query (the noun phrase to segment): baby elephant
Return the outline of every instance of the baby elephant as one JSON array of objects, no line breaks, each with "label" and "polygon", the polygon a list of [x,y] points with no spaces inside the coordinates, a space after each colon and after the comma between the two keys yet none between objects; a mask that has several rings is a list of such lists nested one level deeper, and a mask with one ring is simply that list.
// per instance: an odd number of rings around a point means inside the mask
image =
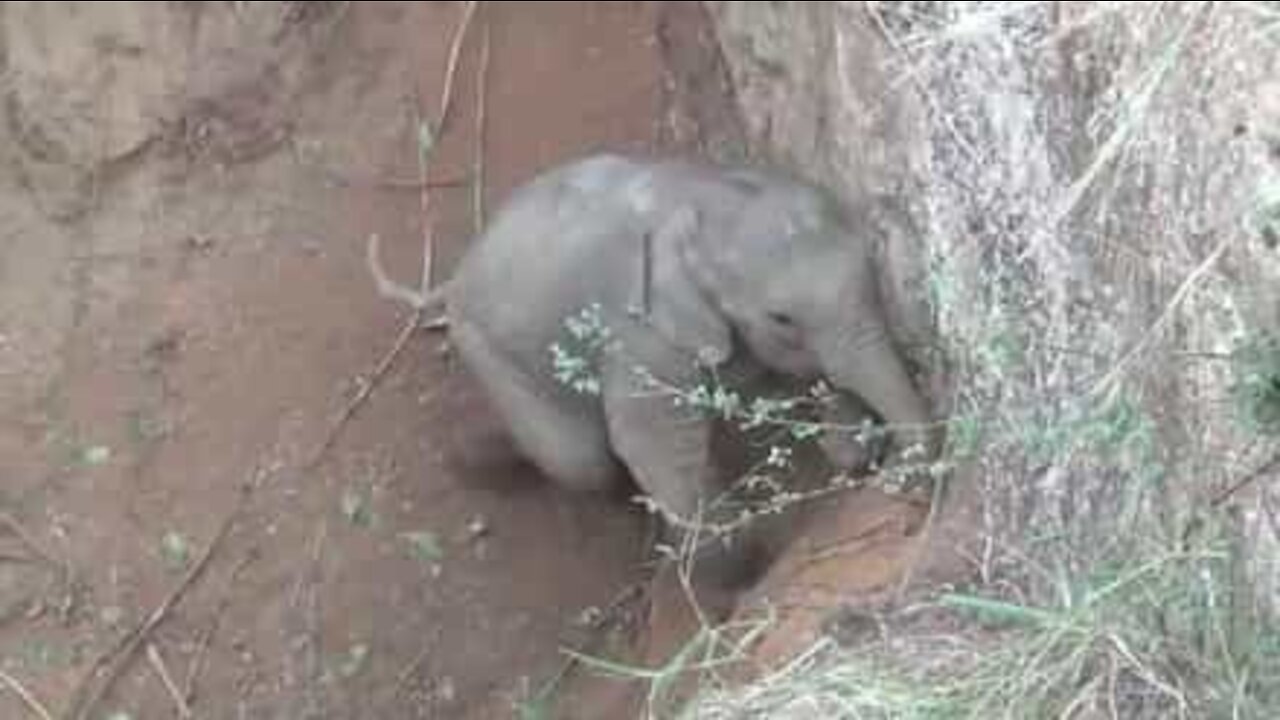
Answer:
[{"label": "baby elephant", "polygon": [[[695,393],[695,388],[728,385],[746,399],[787,394],[821,381],[854,403],[836,403],[836,413],[862,402],[893,428],[894,447],[935,449],[927,405],[889,339],[869,252],[873,229],[856,224],[830,196],[803,181],[751,170],[604,154],[576,160],[547,171],[516,190],[460,262],[453,277],[423,299],[392,285],[380,271],[372,243],[369,260],[383,294],[409,299],[420,307],[444,304],[452,346],[485,391],[519,451],[550,478],[572,489],[603,490],[629,475],[666,517],[675,542],[694,521],[716,521],[716,498],[734,481],[715,456],[723,407],[707,408],[716,393]],[[710,577],[733,578],[731,552],[717,542],[703,554]]]}]

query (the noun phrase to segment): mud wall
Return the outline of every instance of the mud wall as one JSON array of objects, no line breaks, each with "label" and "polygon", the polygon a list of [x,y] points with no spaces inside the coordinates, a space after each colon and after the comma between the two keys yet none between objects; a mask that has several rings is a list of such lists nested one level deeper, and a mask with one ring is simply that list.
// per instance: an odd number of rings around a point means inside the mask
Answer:
[{"label": "mud wall", "polygon": [[709,2],[755,150],[772,161],[799,167],[846,193],[883,192],[900,200],[911,220],[884,247],[888,285],[907,340],[928,369],[937,403],[952,418],[951,435],[966,461],[955,477],[973,494],[980,526],[976,558],[986,578],[1025,574],[1028,564],[1002,551],[1015,546],[1049,568],[1083,568],[1154,543],[1170,550],[1223,518],[1224,539],[1246,549],[1256,597],[1273,607],[1280,585],[1276,523],[1269,513],[1277,498],[1275,448],[1276,355],[1247,353],[1280,330],[1280,263],[1274,226],[1280,165],[1280,86],[1275,85],[1280,57],[1266,30],[1276,21],[1256,4],[1000,3],[966,2],[791,3]]}]

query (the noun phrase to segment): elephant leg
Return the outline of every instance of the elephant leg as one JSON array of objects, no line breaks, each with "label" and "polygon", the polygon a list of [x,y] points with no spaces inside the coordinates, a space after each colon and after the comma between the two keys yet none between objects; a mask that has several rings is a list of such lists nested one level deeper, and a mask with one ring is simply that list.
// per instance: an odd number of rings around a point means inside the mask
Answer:
[{"label": "elephant leg", "polygon": [[[679,548],[699,521],[704,524],[728,521],[731,512],[716,505],[725,488],[714,452],[715,428],[713,422],[688,406],[677,406],[670,398],[647,389],[623,363],[605,363],[602,385],[610,444],[629,470],[636,483],[664,513],[675,519],[667,524],[667,540]],[[716,593],[724,588],[741,585],[751,579],[756,569],[756,548],[747,537],[735,536],[729,543],[698,532],[699,546],[693,557],[696,578],[713,583]]]},{"label": "elephant leg", "polygon": [[575,491],[601,491],[609,489],[624,477],[623,468],[609,449],[607,430],[597,418],[558,404],[532,390],[536,386],[529,374],[495,351],[477,329],[463,321],[456,321],[451,330],[451,340],[469,367],[478,384],[484,389],[494,410],[501,418],[520,453],[558,484]]}]

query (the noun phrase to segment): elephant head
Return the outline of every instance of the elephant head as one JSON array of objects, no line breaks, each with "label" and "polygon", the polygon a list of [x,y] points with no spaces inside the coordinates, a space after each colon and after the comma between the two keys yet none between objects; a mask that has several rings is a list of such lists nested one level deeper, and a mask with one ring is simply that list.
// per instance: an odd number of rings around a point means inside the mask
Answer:
[{"label": "elephant head", "polygon": [[875,230],[856,226],[835,200],[818,189],[796,181],[767,178],[743,172],[731,176],[739,202],[730,210],[691,223],[687,215],[675,223],[674,258],[657,265],[664,291],[654,298],[654,313],[658,326],[681,338],[681,344],[698,343],[704,357],[726,358],[735,337],[768,369],[806,380],[824,379],[839,390],[860,398],[888,424],[898,451],[917,446],[929,457],[937,450],[926,401],[914,385],[888,331],[868,238]]}]

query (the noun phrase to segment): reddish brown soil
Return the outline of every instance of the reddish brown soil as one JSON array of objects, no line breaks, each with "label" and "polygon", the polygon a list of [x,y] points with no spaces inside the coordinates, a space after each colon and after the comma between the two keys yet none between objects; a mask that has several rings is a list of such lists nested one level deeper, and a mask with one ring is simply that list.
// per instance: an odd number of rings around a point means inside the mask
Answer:
[{"label": "reddish brown soil", "polygon": [[[155,121],[143,129],[95,116],[104,137],[84,140],[49,107],[8,103],[0,170],[0,505],[57,564],[41,562],[10,526],[0,526],[0,667],[58,714],[69,707],[95,661],[159,605],[183,577],[165,536],[185,540],[189,569],[237,506],[244,484],[254,487],[207,567],[149,639],[179,686],[192,674],[196,716],[212,718],[500,718],[537,705],[544,687],[566,717],[619,717],[620,709],[554,680],[564,661],[563,645],[601,651],[628,645],[644,605],[613,601],[643,579],[645,519],[621,498],[567,497],[518,464],[495,462],[461,476],[446,452],[451,438],[483,428],[490,419],[465,376],[440,351],[440,338],[419,332],[317,466],[306,467],[310,454],[399,331],[404,312],[376,296],[363,263],[365,237],[377,232],[394,273],[412,283],[418,267],[424,217],[416,187],[415,103],[434,118],[459,3],[293,3],[280,33],[238,53],[212,13],[253,12],[252,3],[119,11],[175,14],[152,44],[132,44],[129,24],[94,29],[92,10],[76,9],[73,20],[23,28],[43,11],[10,3],[7,31],[40,34],[51,57],[91,36],[113,64],[101,78],[104,106],[121,115],[117,67],[171,68],[174,36],[199,38],[177,90],[136,116]],[[476,161],[477,76],[486,32],[490,47],[483,171],[486,206],[491,207],[516,183],[557,160],[600,148],[723,153],[736,147],[736,122],[696,3],[484,3],[460,58],[453,114],[433,156],[434,180],[467,179]],[[140,718],[175,717],[175,703],[143,651],[94,708]],[[465,184],[432,190],[438,276],[447,275],[474,226],[470,190]],[[0,717],[26,717],[30,711],[0,687]],[[611,604],[612,636],[579,622]]]}]

